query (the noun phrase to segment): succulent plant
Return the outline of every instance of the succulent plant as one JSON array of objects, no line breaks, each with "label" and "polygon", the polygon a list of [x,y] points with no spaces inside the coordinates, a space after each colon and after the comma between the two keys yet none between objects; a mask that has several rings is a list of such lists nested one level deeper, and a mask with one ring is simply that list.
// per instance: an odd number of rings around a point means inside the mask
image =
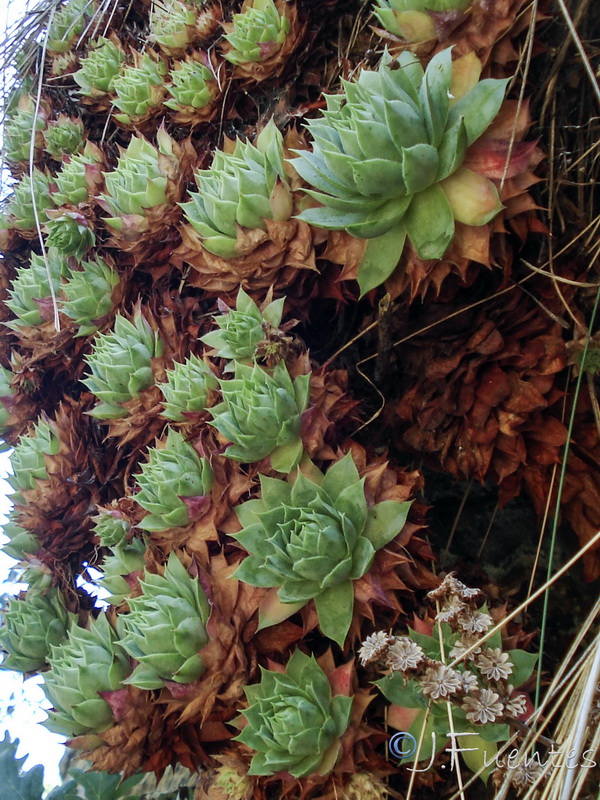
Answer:
[{"label": "succulent plant", "polygon": [[197,233],[203,237],[203,246],[210,252],[225,258],[231,258],[242,255],[237,246],[238,227],[266,230],[265,219],[284,221],[290,218],[292,207],[291,191],[286,181],[283,153],[283,139],[272,119],[256,139],[256,143],[237,141],[233,153],[216,152],[210,169],[198,171],[196,177],[200,193],[190,193],[191,201],[181,205],[186,218]]},{"label": "succulent plant", "polygon": [[301,375],[292,380],[284,363],[277,364],[271,374],[256,364],[251,367],[236,361],[234,378],[220,381],[223,401],[210,409],[213,419],[211,423],[232,445],[224,452],[227,457],[246,463],[254,463],[270,455],[272,469],[288,473],[298,464],[303,452],[301,433],[301,416],[308,406],[310,383],[310,375]]},{"label": "succulent plant", "polygon": [[171,83],[167,85],[167,90],[172,97],[164,102],[164,105],[175,111],[190,109],[196,110],[205,108],[213,101],[218,90],[218,86],[212,71],[200,61],[189,59],[177,62],[170,73]]},{"label": "succulent plant", "polygon": [[7,655],[0,666],[3,669],[30,672],[41,669],[46,664],[52,645],[57,645],[66,639],[69,627],[76,621],[76,616],[66,610],[63,599],[59,591],[51,588],[45,594],[29,590],[23,599],[11,598],[7,607],[3,612],[3,626],[0,630],[0,647]]},{"label": "succulent plant", "polygon": [[56,455],[60,448],[60,441],[53,426],[41,418],[34,426],[33,434],[21,436],[10,457],[11,465],[13,474],[6,479],[15,491],[35,489],[37,480],[46,480],[48,476],[44,455]]},{"label": "succulent plant", "polygon": [[46,252],[46,260],[40,255],[32,254],[29,266],[17,269],[15,278],[9,291],[10,299],[5,302],[18,319],[4,324],[17,331],[24,327],[32,327],[42,324],[48,317],[44,310],[45,305],[49,303],[52,285],[55,295],[57,295],[61,284],[61,279],[69,274],[66,258],[54,248],[50,247]]},{"label": "succulent plant", "polygon": [[10,411],[8,405],[10,402],[10,398],[14,396],[14,391],[11,386],[13,375],[12,371],[0,365],[0,436],[8,423],[10,416]]},{"label": "succulent plant", "polygon": [[[267,305],[261,312],[255,303],[240,286],[237,297],[235,310],[226,309],[226,313],[218,317],[214,317],[214,321],[220,330],[212,331],[201,337],[201,341],[213,348],[213,354],[219,357],[247,363],[254,361],[257,345],[265,339],[265,323],[276,328],[280,325],[285,298],[274,301]],[[226,367],[226,371],[233,371],[234,366],[230,364]]]},{"label": "succulent plant", "polygon": [[200,457],[191,444],[187,443],[180,433],[171,429],[162,448],[153,448],[149,450],[148,459],[137,478],[140,490],[135,496],[136,502],[149,513],[136,527],[146,531],[160,531],[189,524],[195,516],[195,510],[203,508],[212,486],[213,474],[208,461]]},{"label": "succulent plant", "polygon": [[173,54],[185,49],[196,38],[195,26],[197,13],[195,9],[178,0],[159,0],[153,4],[150,16],[150,39],[155,42],[168,54]]},{"label": "succulent plant", "polygon": [[[36,211],[38,217],[37,221],[41,225],[47,221],[46,211],[54,206],[50,193],[50,178],[38,169],[34,168],[31,175],[25,176],[13,187],[13,194],[8,203],[7,211],[11,218],[11,222],[14,227],[24,232],[36,230]],[[35,199],[35,211],[34,208],[34,197]]]},{"label": "succulent plant", "polygon": [[427,40],[436,37],[435,19],[430,12],[436,12],[463,11],[471,5],[472,0],[375,0],[376,6],[373,10],[382,26],[388,31],[410,42]]},{"label": "succulent plant", "polygon": [[293,483],[261,476],[261,499],[247,502],[235,509],[243,530],[233,536],[251,555],[242,561],[235,574],[238,579],[257,586],[278,588],[278,596],[281,604],[289,604],[289,610],[281,608],[277,619],[261,614],[261,626],[265,627],[286,618],[314,598],[322,632],[342,646],[351,623],[354,603],[353,583],[370,569],[376,551],[393,539],[404,526],[410,506],[409,502],[383,501],[369,508],[364,494],[364,480],[360,479],[352,454],[348,454],[329,468],[325,476],[313,465],[309,478],[300,472]]},{"label": "succulent plant", "polygon": [[72,270],[68,282],[62,286],[65,299],[61,303],[61,310],[77,324],[78,328],[77,336],[87,336],[97,331],[97,322],[110,313],[113,307],[112,291],[120,280],[118,272],[99,258],[93,261],[84,261],[81,265],[81,270]]},{"label": "succulent plant", "polygon": [[143,570],[145,565],[144,555],[146,551],[145,542],[135,537],[131,541],[110,546],[111,555],[105,557],[99,568],[103,575],[95,581],[96,585],[109,592],[109,596],[103,598],[107,602],[116,606],[121,604],[131,593],[132,587],[127,578],[130,574]]},{"label": "succulent plant", "polygon": [[209,604],[197,578],[191,576],[175,553],[171,553],[163,576],[147,573],[140,583],[142,594],[129,600],[130,613],[119,617],[120,644],[139,663],[132,674],[123,682],[144,689],[162,689],[165,680],[185,684],[196,680],[206,669],[198,652],[209,642],[206,627],[210,612]]},{"label": "succulent plant", "polygon": [[73,52],[68,52],[70,53],[58,54],[52,59],[51,68],[52,76],[56,78],[66,76],[71,76],[78,64],[77,54]]},{"label": "succulent plant", "polygon": [[152,359],[162,355],[163,343],[138,310],[131,322],[119,313],[116,317],[112,333],[98,334],[94,341],[92,353],[85,358],[92,375],[81,382],[101,401],[89,414],[100,419],[112,419],[127,416],[127,411],[121,404],[131,400],[155,382],[152,367]]},{"label": "succulent plant", "polygon": [[134,65],[125,67],[121,73],[113,79],[112,86],[113,90],[116,94],[113,104],[122,113],[115,113],[113,118],[125,125],[132,125],[141,119],[153,108],[159,108],[163,99],[166,68],[162,61],[157,61],[146,54],[140,55],[136,53],[136,60]]},{"label": "succulent plant", "polygon": [[56,205],[72,205],[76,206],[87,201],[90,195],[96,194],[103,180],[100,169],[103,156],[101,150],[88,141],[82,154],[75,155],[65,162],[54,179],[57,189],[52,192],[52,199]]},{"label": "succulent plant", "polygon": [[308,656],[296,649],[287,663],[285,674],[261,668],[262,677],[260,684],[244,687],[250,706],[242,712],[249,723],[236,738],[257,752],[253,757],[248,775],[270,775],[286,771],[296,778],[304,777],[315,773],[326,774],[333,768],[339,751],[339,740],[349,726],[353,699],[340,694],[333,696],[328,678],[313,656]]},{"label": "succulent plant", "polygon": [[48,712],[48,719],[43,723],[49,730],[70,737],[92,732],[101,733],[114,723],[112,708],[101,694],[117,690],[130,672],[129,659],[118,643],[117,638],[105,614],[101,613],[96,620],[90,620],[88,629],[77,626],[71,627],[67,641],[62,644],[52,646],[49,659],[51,669],[44,674],[44,692],[56,710]]},{"label": "succulent plant", "polygon": [[125,54],[119,43],[101,36],[91,43],[86,57],[81,60],[79,70],[72,75],[79,87],[82,95],[94,98],[112,92],[114,79],[120,74],[122,64],[125,60]]},{"label": "succulent plant", "polygon": [[57,120],[49,122],[47,127],[43,132],[43,136],[45,144],[45,150],[50,156],[59,161],[66,155],[74,155],[83,149],[84,143],[84,129],[82,119],[77,119],[61,114]]},{"label": "succulent plant", "polygon": [[114,509],[99,509],[99,514],[91,518],[94,524],[94,534],[99,537],[101,545],[105,547],[116,547],[123,546],[128,542],[131,525],[119,511]]},{"label": "succulent plant", "polygon": [[286,14],[280,14],[274,0],[252,0],[241,13],[234,14],[232,19],[233,23],[231,30],[224,37],[232,48],[223,54],[227,60],[234,64],[243,64],[249,62],[259,62],[270,56],[282,46],[290,29],[290,24]]},{"label": "succulent plant", "polygon": [[158,149],[141,136],[132,136],[126,150],[122,151],[115,170],[104,174],[107,194],[102,195],[103,206],[112,216],[104,219],[107,225],[120,232],[126,232],[130,227],[140,232],[148,228],[147,210],[169,204],[168,187],[169,181],[176,173],[177,160],[174,155],[173,142],[162,128],[157,135]]},{"label": "succulent plant", "polygon": [[[421,259],[440,259],[453,239],[456,219],[469,225],[482,225],[495,216],[501,208],[496,187],[487,179],[461,166],[467,147],[481,135],[495,117],[502,102],[507,80],[483,79],[459,99],[451,97],[452,67],[450,47],[433,56],[425,72],[414,54],[404,51],[395,61],[386,53],[377,71],[362,70],[356,82],[343,81],[345,94],[326,96],[327,108],[322,117],[307,123],[313,137],[313,151],[297,151],[299,157],[292,162],[297,172],[316,189],[306,191],[323,206],[304,210],[299,217],[320,228],[344,229],[355,237],[371,239],[357,275],[363,293],[384,281],[397,266],[407,235]],[[481,202],[473,204],[466,202],[475,193]]]},{"label": "succulent plant", "polygon": [[184,363],[175,363],[173,369],[167,370],[167,381],[159,386],[165,398],[164,409],[161,415],[173,421],[183,421],[188,416],[204,410],[209,406],[210,393],[218,389],[218,381],[206,363],[196,356],[192,354]]},{"label": "succulent plant", "polygon": [[78,210],[63,209],[47,211],[48,221],[44,224],[44,229],[47,234],[46,244],[50,247],[56,248],[59,253],[65,256],[73,256],[79,260],[83,258],[89,249],[95,245],[96,239],[95,233],[91,227],[89,218]]},{"label": "succulent plant", "polygon": [[20,100],[15,114],[5,123],[3,149],[6,158],[10,161],[21,163],[29,163],[30,159],[32,139],[33,137],[33,156],[35,160],[42,149],[44,144],[42,133],[46,126],[46,113],[43,107],[39,108],[36,115],[35,105],[31,97],[24,95]]},{"label": "succulent plant", "polygon": [[32,533],[14,521],[12,511],[7,521],[2,527],[2,534],[9,540],[1,546],[1,551],[10,557],[18,561],[26,561],[28,555],[34,555],[40,548],[40,543],[37,537]]},{"label": "succulent plant", "polygon": [[71,50],[77,39],[84,33],[86,25],[95,12],[95,0],[69,0],[66,4],[57,9],[53,16],[52,21],[47,33],[47,47],[49,53],[65,53]]}]

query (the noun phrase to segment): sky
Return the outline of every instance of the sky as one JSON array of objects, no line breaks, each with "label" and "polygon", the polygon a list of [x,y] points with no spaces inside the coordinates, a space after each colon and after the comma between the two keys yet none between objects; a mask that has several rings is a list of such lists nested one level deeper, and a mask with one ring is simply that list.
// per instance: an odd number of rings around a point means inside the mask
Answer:
[{"label": "sky", "polygon": [[[40,686],[42,680],[39,675],[24,681],[20,673],[8,671],[0,671],[0,740],[7,729],[12,739],[19,738],[20,742],[18,756],[28,755],[25,769],[39,763],[44,764],[45,784],[49,788],[60,782],[58,764],[65,750],[63,744],[64,738],[50,732],[37,723],[46,718],[43,708],[50,705],[46,699]],[[9,453],[0,453],[0,526],[6,522],[6,516],[11,507],[7,496],[12,490],[4,479],[10,472]],[[26,7],[27,0],[12,0],[7,4],[0,2],[0,38],[2,38],[5,30],[22,15]],[[17,562],[0,552],[0,588],[0,592],[16,593],[19,589],[19,585],[3,583]],[[6,537],[0,535],[0,543],[6,541]]]}]

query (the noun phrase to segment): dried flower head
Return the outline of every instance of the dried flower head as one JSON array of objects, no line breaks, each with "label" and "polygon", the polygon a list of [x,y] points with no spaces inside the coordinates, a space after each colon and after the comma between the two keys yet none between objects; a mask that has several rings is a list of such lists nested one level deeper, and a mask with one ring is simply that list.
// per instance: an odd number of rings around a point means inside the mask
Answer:
[{"label": "dried flower head", "polygon": [[439,612],[436,616],[436,621],[440,622],[455,623],[461,615],[469,611],[468,606],[464,603],[456,596],[451,596],[444,604]]},{"label": "dried flower head", "polygon": [[511,776],[511,782],[517,789],[520,795],[530,786],[534,784],[543,773],[543,768],[540,763],[532,759],[527,759],[517,764],[517,765]]},{"label": "dried flower head", "polygon": [[498,694],[489,689],[481,689],[476,696],[466,696],[461,707],[465,710],[467,719],[474,723],[483,725],[489,722],[494,722],[504,714],[504,707]]},{"label": "dried flower head", "polygon": [[379,631],[367,636],[359,651],[359,659],[362,666],[365,666],[378,660],[387,653],[388,648],[393,639],[391,636],[384,631]]},{"label": "dried flower head", "polygon": [[513,672],[513,666],[508,653],[504,653],[501,648],[486,648],[475,658],[475,663],[480,672],[489,680],[499,681],[504,680]]},{"label": "dried flower head", "polygon": [[514,717],[519,717],[524,714],[527,708],[527,698],[525,694],[515,694],[513,685],[508,685],[506,692],[506,696],[503,699],[505,710],[505,714]]},{"label": "dried flower head", "polygon": [[393,670],[405,672],[404,671],[415,669],[424,661],[425,654],[422,648],[407,636],[396,637],[394,642],[390,645],[387,656],[387,665]]},{"label": "dried flower head", "polygon": [[479,688],[478,684],[477,679],[471,672],[467,671],[461,674],[461,689],[465,694],[469,694],[475,691]]},{"label": "dried flower head", "polygon": [[485,633],[491,626],[493,621],[490,615],[484,612],[476,611],[470,611],[459,618],[458,622],[461,629],[470,633]]},{"label": "dried flower head", "polygon": [[428,668],[420,682],[423,693],[433,700],[438,700],[441,698],[447,698],[451,695],[461,690],[462,681],[460,672],[441,664]]}]

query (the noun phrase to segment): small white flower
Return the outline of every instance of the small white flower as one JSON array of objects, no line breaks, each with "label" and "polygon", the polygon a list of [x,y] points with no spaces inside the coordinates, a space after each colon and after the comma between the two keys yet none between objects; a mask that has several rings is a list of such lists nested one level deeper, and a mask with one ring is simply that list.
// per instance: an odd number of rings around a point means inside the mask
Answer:
[{"label": "small white flower", "polygon": [[459,618],[458,622],[461,628],[466,631],[472,633],[482,633],[487,631],[491,626],[493,622],[491,616],[487,613],[476,611],[470,611]]},{"label": "small white flower", "polygon": [[436,621],[441,622],[447,622],[449,623],[454,621],[463,614],[468,611],[468,607],[457,596],[452,596],[442,607],[436,617]]},{"label": "small white flower", "polygon": [[503,715],[504,708],[501,702],[498,694],[488,689],[481,689],[477,696],[465,696],[462,707],[466,712],[467,719],[478,724],[485,724],[488,722],[493,722]]},{"label": "small white flower", "polygon": [[390,643],[394,638],[384,631],[379,631],[368,636],[362,644],[358,654],[361,665],[364,666],[381,658],[388,648]]},{"label": "small white flower", "polygon": [[475,664],[481,673],[489,680],[497,681],[506,680],[513,671],[513,665],[510,661],[509,654],[504,652],[499,648],[491,649],[487,648],[475,658]]},{"label": "small white flower", "polygon": [[405,672],[404,671],[417,668],[420,663],[424,660],[425,654],[421,647],[408,637],[404,636],[397,638],[389,647],[387,655],[387,665],[393,670]]},{"label": "small white flower", "polygon": [[467,587],[465,584],[457,580],[456,583],[458,592],[460,596],[464,599],[472,599],[482,594],[481,589]]},{"label": "small white flower", "polygon": [[426,596],[427,599],[433,602],[439,600],[443,600],[448,596],[457,594],[457,581],[453,573],[448,573],[439,586],[435,589],[430,591]]},{"label": "small white flower", "polygon": [[442,698],[446,698],[452,694],[459,692],[462,684],[461,679],[461,674],[457,671],[441,664],[439,666],[431,667],[426,670],[420,682],[423,693],[435,700]]},{"label": "small white flower", "polygon": [[[451,659],[463,659],[465,652],[480,638],[476,635],[470,635],[464,632],[461,637],[455,641],[455,643],[449,654]],[[472,650],[466,658],[470,661],[473,661],[477,654],[481,653],[481,647],[477,647],[473,650]]]}]

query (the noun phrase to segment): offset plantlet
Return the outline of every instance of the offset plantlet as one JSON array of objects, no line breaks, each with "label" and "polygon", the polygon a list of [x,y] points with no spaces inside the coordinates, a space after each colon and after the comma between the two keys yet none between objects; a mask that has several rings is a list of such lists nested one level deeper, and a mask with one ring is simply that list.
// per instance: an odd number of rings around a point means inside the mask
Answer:
[{"label": "offset plantlet", "polygon": [[136,502],[150,514],[136,526],[146,531],[160,531],[187,525],[191,522],[197,513],[202,511],[208,503],[213,480],[213,473],[207,460],[200,457],[191,444],[185,442],[182,434],[170,429],[163,448],[150,448],[147,462],[142,465],[142,472],[136,477],[141,490],[135,495]]},{"label": "offset plantlet", "polygon": [[[261,311],[251,298],[240,288],[237,296],[235,309],[224,308],[225,312],[222,316],[214,317],[214,322],[220,330],[212,331],[200,339],[212,348],[212,355],[249,364],[254,361],[258,344],[265,339],[265,324],[276,328],[280,326],[285,298],[281,298],[268,304]],[[224,371],[234,371],[235,364],[229,364]]]},{"label": "offset plantlet", "polygon": [[187,120],[192,121],[197,117],[196,112],[209,108],[217,96],[219,89],[215,76],[209,67],[199,61],[189,59],[177,63],[170,73],[171,83],[166,86],[171,98],[164,101],[164,105],[178,113],[182,122]]},{"label": "offset plantlet", "polygon": [[153,5],[150,17],[151,40],[157,43],[162,50],[168,54],[172,55],[182,51],[196,38],[195,26],[197,14],[193,8],[177,0],[158,0]]},{"label": "offset plantlet", "polygon": [[56,249],[51,247],[46,252],[47,265],[43,257],[33,253],[28,267],[22,267],[17,270],[17,275],[9,291],[10,299],[5,302],[18,319],[4,324],[17,332],[24,327],[32,327],[40,325],[48,318],[52,308],[51,299],[51,286],[48,274],[50,275],[55,296],[58,295],[62,279],[68,275],[69,271],[65,256]]},{"label": "offset plantlet", "polygon": [[52,199],[56,205],[71,205],[75,206],[88,201],[89,197],[97,194],[103,182],[101,167],[103,159],[102,151],[88,141],[83,153],[73,156],[63,164],[62,168],[54,179],[57,189],[52,192]]},{"label": "offset plantlet", "polygon": [[217,390],[219,385],[217,379],[204,361],[192,354],[184,363],[175,363],[173,369],[167,370],[167,381],[159,386],[165,398],[163,416],[173,421],[184,421],[203,411],[209,406],[211,394]]},{"label": "offset plantlet", "polygon": [[116,607],[128,598],[132,590],[132,586],[127,577],[144,569],[145,565],[144,555],[146,551],[146,545],[142,540],[137,538],[130,541],[110,546],[111,555],[105,557],[99,568],[103,576],[94,581],[97,586],[110,593],[107,597],[103,598],[107,602]]},{"label": "offset plantlet", "polygon": [[250,62],[260,62],[271,56],[281,48],[290,30],[290,23],[285,13],[281,14],[273,0],[254,0],[247,4],[243,13],[234,14],[232,24],[226,27],[227,32],[224,37],[229,44],[231,49],[224,52],[224,57],[233,64],[244,64]]},{"label": "offset plantlet", "polygon": [[9,540],[2,545],[0,550],[8,556],[20,562],[25,562],[39,550],[41,545],[37,537],[32,533],[13,520],[14,512],[11,512],[8,517],[8,521],[2,527],[2,533]]},{"label": "offset plantlet", "polygon": [[271,775],[281,772],[288,772],[296,778],[317,774],[328,774],[334,766],[340,751],[339,740],[349,726],[353,699],[339,694],[334,697],[327,676],[313,656],[308,656],[296,649],[287,664],[285,674],[261,668],[261,683],[244,688],[250,706],[242,712],[249,723],[236,738],[257,752],[253,757],[248,775]]},{"label": "offset plantlet", "polygon": [[10,415],[10,402],[15,393],[11,386],[13,375],[12,371],[0,365],[0,436],[9,423]]},{"label": "offset plantlet", "polygon": [[7,481],[16,492],[35,489],[37,480],[48,480],[48,475],[44,455],[56,455],[60,448],[60,441],[53,426],[47,421],[41,419],[34,426],[33,434],[21,436],[10,457],[12,471],[12,475],[7,477]]},{"label": "offset plantlet", "polygon": [[472,4],[472,0],[375,0],[374,13],[385,30],[410,42],[422,41],[437,38],[435,19],[432,13],[461,12],[465,10]]},{"label": "offset plantlet", "polygon": [[313,151],[299,151],[293,166],[314,189],[306,192],[323,206],[304,210],[299,218],[321,228],[344,229],[355,237],[369,239],[357,277],[362,295],[386,280],[398,264],[407,236],[422,259],[440,259],[454,237],[455,221],[478,226],[489,222],[502,208],[496,189],[491,181],[461,166],[468,146],[482,135],[497,114],[503,100],[507,80],[483,79],[459,99],[452,96],[452,63],[450,47],[433,56],[425,73],[415,55],[405,51],[393,60],[386,52],[377,71],[362,70],[356,82],[342,81],[346,93],[326,96],[327,108],[322,117],[307,123],[313,138]]},{"label": "offset plantlet", "polygon": [[58,590],[52,588],[44,593],[29,590],[24,598],[18,599],[14,597],[10,598],[7,608],[2,611],[3,625],[0,629],[0,647],[6,654],[0,668],[27,673],[39,670],[45,666],[52,646],[61,644],[67,637],[67,632],[71,625],[76,623],[76,615],[70,613],[66,610],[63,597]]},{"label": "offset plantlet", "polygon": [[96,241],[95,233],[91,227],[89,218],[78,210],[59,209],[47,211],[48,220],[44,226],[47,237],[46,243],[50,247],[55,248],[61,255],[74,257],[80,261],[90,249],[94,246]]},{"label": "offset plantlet", "polygon": [[[16,229],[25,234],[36,230],[36,223],[43,225],[48,219],[46,211],[55,207],[50,193],[50,178],[38,169],[34,168],[31,176],[25,176],[13,188],[13,194],[9,201],[7,208],[10,222]],[[35,197],[35,211],[34,208],[34,201]]]},{"label": "offset plantlet", "polygon": [[122,65],[125,60],[125,53],[118,43],[102,36],[91,43],[87,56],[81,60],[80,69],[72,75],[79,87],[82,95],[93,98],[102,97],[113,90],[114,79],[119,75]]},{"label": "offset plantlet", "polygon": [[59,161],[63,160],[63,156],[73,155],[81,151],[84,145],[84,131],[83,122],[79,119],[74,119],[61,114],[58,119],[49,123],[43,134],[45,145],[45,150],[50,156]]},{"label": "offset plantlet", "polygon": [[233,153],[216,152],[210,169],[200,171],[195,175],[200,192],[191,194],[191,201],[180,206],[184,209],[184,215],[195,231],[203,237],[203,246],[210,252],[225,258],[233,258],[245,254],[238,246],[238,226],[251,229],[266,230],[265,219],[285,221],[290,218],[292,210],[292,195],[286,178],[283,154],[283,139],[272,119],[256,139],[256,143],[237,141]]},{"label": "offset plantlet", "polygon": [[7,160],[19,163],[29,164],[33,141],[33,159],[36,161],[44,145],[44,139],[42,134],[47,124],[47,112],[42,105],[38,110],[37,116],[35,110],[35,104],[30,96],[23,95],[19,101],[16,113],[4,124],[4,134],[3,151]]},{"label": "offset plantlet", "polygon": [[298,376],[293,381],[284,363],[277,364],[271,374],[256,364],[252,367],[236,362],[234,378],[220,381],[223,401],[210,409],[213,419],[211,423],[232,444],[225,452],[226,456],[240,462],[249,463],[260,461],[269,455],[273,469],[286,473],[292,470],[299,462],[303,452],[301,433],[301,416],[308,406],[310,386],[310,374]]},{"label": "offset plantlet", "polygon": [[363,576],[371,567],[376,551],[392,540],[404,527],[410,506],[409,502],[383,501],[369,508],[364,491],[364,480],[360,478],[352,456],[350,452],[344,458],[332,465],[324,476],[314,465],[310,465],[310,478],[299,471],[293,483],[261,476],[261,499],[248,501],[235,509],[243,530],[233,536],[251,555],[243,559],[234,576],[252,585],[277,588],[278,605],[271,596],[261,605],[260,628],[281,622],[314,598],[321,631],[342,647],[352,620],[354,601],[353,581]]},{"label": "offset plantlet", "polygon": [[206,669],[198,652],[208,643],[206,624],[210,615],[209,604],[197,578],[193,578],[181,563],[176,554],[171,552],[163,577],[146,572],[144,579],[140,580],[142,595],[129,599],[130,613],[119,617],[120,645],[139,662],[132,675],[123,682],[144,689],[161,689],[166,681],[187,684],[198,679]]},{"label": "offset plantlet", "polygon": [[94,14],[96,9],[95,0],[70,0],[66,4],[58,8],[52,19],[52,24],[48,31],[47,46],[48,51],[52,53],[65,53],[71,50],[84,31],[89,21]]},{"label": "offset plantlet", "polygon": [[117,637],[105,615],[101,613],[96,620],[90,619],[88,629],[74,626],[70,629],[68,640],[62,644],[53,646],[48,660],[51,668],[44,675],[43,690],[55,709],[48,712],[48,718],[43,724],[51,731],[70,737],[90,733],[100,733],[115,724],[111,707],[101,694],[117,690],[130,672],[129,660],[117,641]]},{"label": "offset plantlet", "polygon": [[84,261],[81,265],[81,270],[72,270],[68,281],[63,287],[64,299],[61,304],[61,311],[74,321],[78,328],[77,336],[87,336],[96,332],[98,328],[96,323],[111,312],[113,307],[112,291],[120,280],[118,272],[99,258],[94,261]]},{"label": "offset plantlet", "polygon": [[117,96],[113,102],[115,107],[122,113],[115,113],[113,118],[125,125],[133,125],[143,119],[151,111],[160,107],[164,96],[164,87],[166,68],[162,61],[156,61],[148,55],[140,55],[136,52],[134,65],[125,67],[120,75],[114,78],[112,82],[112,87]]},{"label": "offset plantlet", "polygon": [[162,355],[163,343],[144,318],[138,310],[131,322],[120,314],[116,317],[112,332],[107,334],[98,334],[93,344],[93,352],[85,358],[92,375],[81,382],[101,401],[89,414],[100,419],[114,419],[127,416],[128,412],[122,405],[135,397],[154,383],[154,377],[152,369],[152,359]]}]

